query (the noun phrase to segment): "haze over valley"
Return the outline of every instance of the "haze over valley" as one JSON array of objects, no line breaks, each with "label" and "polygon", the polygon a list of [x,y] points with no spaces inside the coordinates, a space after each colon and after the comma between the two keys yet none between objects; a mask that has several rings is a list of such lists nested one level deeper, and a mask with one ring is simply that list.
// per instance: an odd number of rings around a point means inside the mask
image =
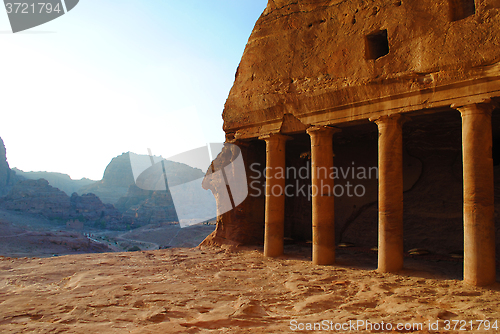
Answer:
[{"label": "haze over valley", "polygon": [[[112,159],[104,171],[102,181],[93,181],[88,179],[72,180],[68,175],[50,172],[24,172],[16,168],[10,168],[7,161],[4,145],[0,138],[0,220],[3,241],[0,250],[0,255],[14,257],[50,256],[82,253],[148,250],[175,247],[195,247],[209,234],[215,229],[212,221],[185,228],[180,227],[174,204],[171,195],[165,191],[141,189],[136,185],[128,152]],[[166,161],[165,165],[169,179],[176,179],[182,182],[203,178],[205,172],[184,164]],[[212,195],[201,188],[197,190],[205,197]],[[194,193],[184,194],[187,201],[190,196],[198,196]]]}]

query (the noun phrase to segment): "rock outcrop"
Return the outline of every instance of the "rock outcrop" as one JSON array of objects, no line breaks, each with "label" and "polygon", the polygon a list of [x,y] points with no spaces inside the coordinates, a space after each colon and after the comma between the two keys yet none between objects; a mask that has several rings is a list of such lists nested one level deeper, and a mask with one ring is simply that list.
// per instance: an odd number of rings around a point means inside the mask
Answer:
[{"label": "rock outcrop", "polygon": [[0,187],[3,187],[7,185],[9,181],[10,175],[10,170],[6,157],[6,151],[3,140],[0,137]]},{"label": "rock outcrop", "polygon": [[[191,201],[198,205],[190,211],[201,215],[205,209],[202,204],[210,194],[203,190],[200,185],[199,189],[192,186],[181,189],[177,187],[195,180],[201,180],[205,174],[200,170],[178,162],[166,161],[162,164],[155,165],[139,176],[138,183],[142,188],[138,187],[135,182],[130,159],[130,153],[126,153],[112,159],[106,169],[102,180],[98,182],[84,179],[75,182],[66,174],[40,172],[20,173],[28,178],[39,176],[48,176],[53,182],[49,182],[43,178],[34,180],[30,179],[20,182],[12,189],[12,177],[16,174],[10,170],[5,159],[5,150],[2,144],[0,152],[0,181],[5,186],[0,188],[9,195],[2,199],[2,206],[6,209],[38,215],[55,220],[75,219],[99,228],[116,229],[126,229],[138,227],[148,224],[171,222],[177,222],[178,218],[172,195],[164,190],[156,190],[156,183],[164,185],[163,164],[168,176],[168,182],[171,187],[175,187],[176,201],[180,202]],[[77,192],[71,191],[78,188],[82,184],[88,184]],[[112,203],[116,203],[117,210]]]},{"label": "rock outcrop", "polygon": [[[495,68],[486,67],[500,61],[498,31],[500,24],[500,2],[496,0],[399,1],[389,0],[367,1],[362,0],[346,1],[313,1],[282,0],[268,2],[267,7],[257,22],[248,42],[237,71],[235,81],[224,108],[224,129],[228,134],[236,132],[240,137],[256,136],[270,128],[279,130],[280,122],[286,113],[302,119],[309,113],[322,111],[341,106],[364,102],[374,98],[401,94],[483,76]],[[255,130],[248,129],[255,124]]]},{"label": "rock outcrop", "polygon": [[6,156],[6,149],[3,141],[0,137],[0,196],[6,195],[11,188],[21,177],[16,176],[16,173],[10,169]]}]

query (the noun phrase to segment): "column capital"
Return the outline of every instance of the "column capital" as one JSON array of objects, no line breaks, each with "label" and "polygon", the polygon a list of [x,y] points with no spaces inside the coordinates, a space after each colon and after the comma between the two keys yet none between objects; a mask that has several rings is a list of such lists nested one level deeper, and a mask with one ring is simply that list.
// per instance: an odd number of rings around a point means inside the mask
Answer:
[{"label": "column capital", "polygon": [[394,114],[386,115],[370,118],[369,120],[372,122],[376,123],[378,126],[386,124],[394,123],[398,123],[402,124],[409,119],[408,118],[408,117],[401,114],[401,113],[398,113]]},{"label": "column capital", "polygon": [[269,141],[270,142],[274,141],[283,140],[281,141],[293,140],[293,137],[281,134],[282,133],[271,133],[269,134],[263,135],[258,137],[258,139],[263,140],[267,142]]},{"label": "column capital", "polygon": [[310,136],[315,135],[322,134],[326,135],[331,136],[336,133],[342,131],[341,129],[329,126],[310,126],[306,131]]},{"label": "column capital", "polygon": [[490,99],[488,99],[481,103],[476,103],[462,106],[452,105],[451,104],[451,108],[458,110],[463,115],[461,116],[465,116],[473,114],[482,114],[491,115],[493,111],[493,110],[499,105]]}]

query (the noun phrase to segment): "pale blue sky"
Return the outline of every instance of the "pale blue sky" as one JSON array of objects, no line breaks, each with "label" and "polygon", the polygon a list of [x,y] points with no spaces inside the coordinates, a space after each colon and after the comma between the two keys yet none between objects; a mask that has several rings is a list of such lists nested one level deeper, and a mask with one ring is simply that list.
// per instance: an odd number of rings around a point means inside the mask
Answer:
[{"label": "pale blue sky", "polygon": [[266,6],[266,0],[216,0],[212,1],[192,0],[147,0],[80,0],[79,4],[67,14],[51,22],[17,34],[12,34],[6,12],[0,9],[0,39],[2,47],[0,66],[0,136],[5,142],[9,165],[27,171],[55,171],[68,174],[74,178],[87,177],[100,180],[105,167],[112,157],[128,151],[146,155],[149,147],[155,154],[167,157],[202,145],[207,142],[220,142],[224,140],[221,115],[224,103],[234,80],[234,75],[246,43],[256,21]]}]

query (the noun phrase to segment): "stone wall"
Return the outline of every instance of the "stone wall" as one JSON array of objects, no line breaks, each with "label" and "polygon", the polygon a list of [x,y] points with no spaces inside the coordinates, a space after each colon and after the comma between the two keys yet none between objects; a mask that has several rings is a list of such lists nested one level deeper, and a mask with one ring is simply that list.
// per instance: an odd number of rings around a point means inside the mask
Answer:
[{"label": "stone wall", "polygon": [[[496,0],[476,0],[474,13],[459,20],[450,13],[456,1],[446,0],[399,1],[389,0],[367,1],[326,1],[282,0],[269,2],[267,8],[257,22],[247,45],[237,72],[235,81],[224,108],[224,128],[227,133],[239,132],[241,136],[250,136],[248,127],[256,123],[265,129],[270,121],[281,120],[287,112],[301,118],[310,113],[352,104],[362,104],[371,99],[446,86],[451,83],[483,77],[489,73],[489,66],[497,63],[500,59],[500,40],[498,36],[500,24],[500,3]],[[377,49],[385,41],[388,54],[375,58],[369,54],[371,48]]]}]

